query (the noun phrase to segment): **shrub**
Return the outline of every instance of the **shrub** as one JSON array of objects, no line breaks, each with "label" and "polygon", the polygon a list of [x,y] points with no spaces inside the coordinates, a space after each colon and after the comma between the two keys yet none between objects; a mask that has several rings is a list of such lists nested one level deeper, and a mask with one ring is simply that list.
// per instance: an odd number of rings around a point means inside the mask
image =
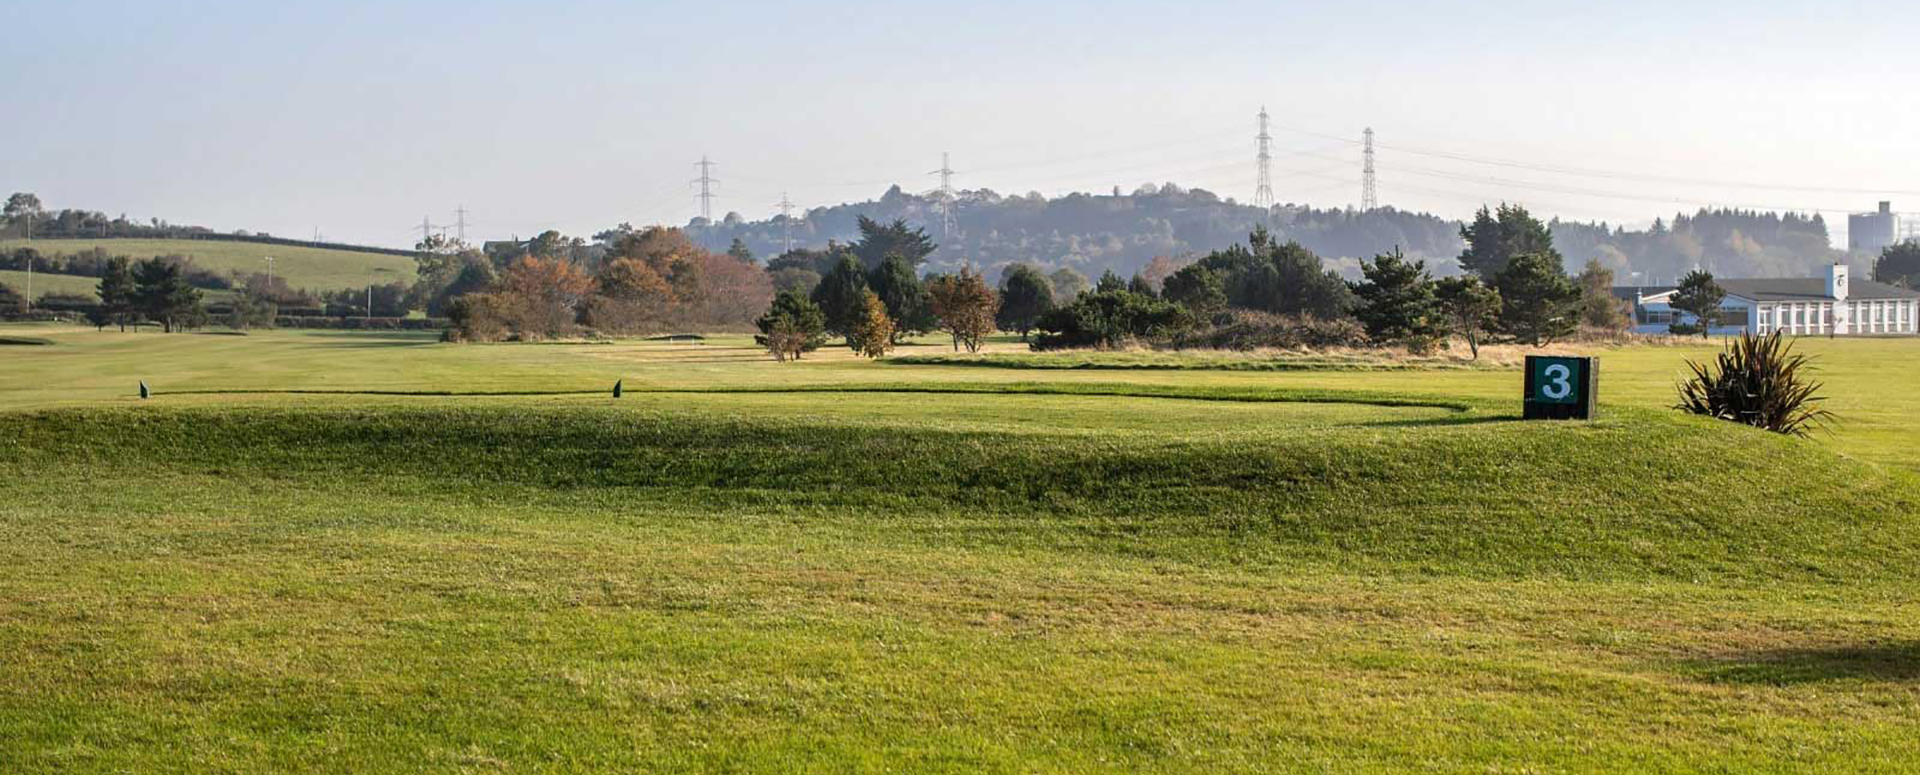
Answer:
[{"label": "shrub", "polygon": [[1745,332],[1729,343],[1713,365],[1687,361],[1694,376],[1679,386],[1680,402],[1675,408],[1687,412],[1742,423],[1785,434],[1804,436],[1834,416],[1818,406],[1820,384],[1805,377],[1809,362],[1804,356],[1792,354],[1790,345],[1777,331],[1761,338]]},{"label": "shrub", "polygon": [[446,308],[449,325],[444,336],[448,341],[463,342],[491,342],[505,340],[512,331],[511,322],[517,318],[512,297],[506,294],[492,293],[472,293],[456,297]]},{"label": "shrub", "polygon": [[1034,338],[1031,347],[1036,351],[1072,348],[1115,348],[1137,341],[1169,337],[1187,329],[1191,324],[1191,318],[1186,309],[1176,304],[1122,289],[1083,293],[1068,305],[1053,309],[1041,317],[1038,328],[1042,333]]},{"label": "shrub", "polygon": [[798,360],[804,352],[813,351],[824,343],[825,314],[800,291],[790,290],[777,295],[768,312],[755,322],[761,333],[755,337],[755,342],[766,348],[779,361]]},{"label": "shrub", "polygon": [[1001,299],[985,283],[982,277],[964,266],[958,275],[938,275],[927,283],[927,293],[933,313],[940,322],[940,326],[951,334],[956,352],[962,345],[970,352],[977,352],[983,338],[993,330]]},{"label": "shrub", "polygon": [[886,305],[877,294],[869,290],[863,292],[862,313],[848,334],[848,344],[858,353],[874,359],[882,357],[893,348],[893,338],[895,331],[895,322],[888,316]]},{"label": "shrub", "polygon": [[1180,333],[1166,340],[1167,345],[1176,349],[1216,349],[1244,351],[1258,349],[1321,349],[1333,347],[1365,347],[1370,341],[1358,322],[1350,318],[1327,319],[1314,317],[1291,316],[1243,310],[1233,310],[1223,315],[1220,323],[1210,328]]}]

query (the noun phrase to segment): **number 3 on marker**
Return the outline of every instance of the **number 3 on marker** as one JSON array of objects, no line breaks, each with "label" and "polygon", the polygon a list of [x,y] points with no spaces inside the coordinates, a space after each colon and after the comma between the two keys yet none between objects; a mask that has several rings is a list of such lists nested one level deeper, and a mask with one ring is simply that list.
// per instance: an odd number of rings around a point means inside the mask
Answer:
[{"label": "number 3 on marker", "polygon": [[1552,400],[1561,400],[1566,398],[1571,394],[1573,387],[1570,381],[1571,375],[1570,368],[1564,364],[1553,364],[1546,367],[1542,373],[1548,380],[1540,389],[1543,396]]}]

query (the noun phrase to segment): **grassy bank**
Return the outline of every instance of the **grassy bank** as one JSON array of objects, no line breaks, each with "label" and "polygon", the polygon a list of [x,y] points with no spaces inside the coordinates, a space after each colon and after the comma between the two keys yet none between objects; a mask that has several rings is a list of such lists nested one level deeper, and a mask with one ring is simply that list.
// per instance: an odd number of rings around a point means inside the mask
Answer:
[{"label": "grassy bank", "polygon": [[[274,257],[273,270],[275,276],[284,277],[290,286],[317,291],[365,287],[369,281],[384,283],[396,280],[411,282],[414,272],[413,260],[406,256],[284,245],[207,240],[130,239],[54,239],[32,241],[31,246],[45,254],[76,253],[97,247],[111,254],[143,259],[161,255],[180,255],[192,258],[196,266],[219,271],[261,273],[267,270],[266,256]],[[0,250],[10,250],[30,244],[20,240],[0,240]]]},{"label": "grassy bank", "polygon": [[[1800,441],[1660,409],[1680,349],[1603,352],[1603,419],[1583,424],[1518,422],[1513,371],[1301,372],[1035,370],[872,364],[833,350],[782,366],[733,337],[698,345],[454,346],[407,334],[272,332],[237,338],[101,333],[36,326],[17,331],[56,342],[0,354],[0,720],[0,772],[1352,772],[1899,772],[1920,759],[1919,483],[1904,445],[1861,443],[1861,426],[1912,433],[1899,393],[1873,387],[1913,366],[1893,341],[1816,342],[1839,401],[1889,404],[1827,437]],[[132,397],[136,378],[156,386],[152,400]]]}]

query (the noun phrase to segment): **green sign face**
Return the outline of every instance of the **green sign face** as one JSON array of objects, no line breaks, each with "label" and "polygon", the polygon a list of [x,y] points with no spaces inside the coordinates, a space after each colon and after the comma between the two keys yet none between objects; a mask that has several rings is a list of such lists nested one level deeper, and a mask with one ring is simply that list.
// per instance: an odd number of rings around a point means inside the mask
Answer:
[{"label": "green sign face", "polygon": [[1579,358],[1533,357],[1528,359],[1532,374],[1532,395],[1528,396],[1534,402],[1554,404],[1575,404],[1582,400],[1583,385],[1582,362]]}]

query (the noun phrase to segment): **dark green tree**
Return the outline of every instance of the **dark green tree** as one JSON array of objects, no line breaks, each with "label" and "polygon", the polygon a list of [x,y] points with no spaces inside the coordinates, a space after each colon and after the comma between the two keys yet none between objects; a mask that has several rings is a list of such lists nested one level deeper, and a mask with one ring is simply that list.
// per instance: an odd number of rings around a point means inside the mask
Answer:
[{"label": "dark green tree", "polygon": [[1126,289],[1131,292],[1152,298],[1159,298],[1160,294],[1147,279],[1143,274],[1136,273],[1128,283]]},{"label": "dark green tree", "polygon": [[812,291],[810,298],[823,312],[825,319],[825,331],[836,336],[849,337],[864,314],[864,296],[868,289],[867,281],[858,258],[850,254],[844,254]]},{"label": "dark green tree", "polygon": [[897,256],[904,260],[910,269],[917,269],[937,247],[922,228],[912,228],[901,218],[884,225],[863,215],[856,219],[862,237],[852,247],[867,272],[878,268],[888,257]]},{"label": "dark green tree", "polygon": [[477,253],[463,260],[450,282],[442,286],[426,303],[428,314],[438,316],[444,314],[452,300],[464,295],[486,292],[495,284],[496,276],[491,261]]},{"label": "dark green tree", "polygon": [[1185,309],[1175,304],[1123,290],[1083,293],[1073,303],[1055,308],[1043,316],[1037,328],[1041,331],[1030,346],[1036,350],[1091,347],[1106,348],[1121,346],[1133,341],[1157,338],[1174,334],[1190,326],[1191,318]]},{"label": "dark green tree", "polygon": [[137,290],[131,267],[131,261],[128,257],[120,256],[110,259],[96,289],[100,302],[100,308],[110,321],[117,323],[120,330],[124,332],[128,317],[135,313],[137,304]]},{"label": "dark green tree", "polygon": [[1318,256],[1296,242],[1278,243],[1262,225],[1250,234],[1247,246],[1235,245],[1202,258],[1197,265],[1220,273],[1229,306],[1290,315],[1302,315],[1331,319],[1346,316],[1355,303],[1349,286],[1336,272],[1326,269]]},{"label": "dark green tree", "polygon": [[1168,277],[1163,285],[1162,298],[1186,308],[1197,320],[1208,321],[1227,308],[1227,298],[1221,273],[1197,264],[1191,264],[1180,269]]},{"label": "dark green tree", "polygon": [[1033,266],[1026,264],[1015,264],[1004,270],[1000,285],[1000,307],[996,317],[997,327],[1002,330],[1018,332],[1024,342],[1041,317],[1054,307],[1050,282]]},{"label": "dark green tree", "polygon": [[764,347],[780,361],[799,360],[803,353],[815,350],[825,342],[826,318],[821,308],[801,293],[794,291],[785,291],[776,296],[768,312],[755,322],[760,334],[755,337],[756,342]]},{"label": "dark green tree", "polygon": [[888,317],[895,323],[891,332],[893,345],[910,336],[934,331],[938,325],[924,286],[916,274],[912,264],[905,257],[894,255],[886,258],[868,275],[867,285],[885,304]]},{"label": "dark green tree", "polygon": [[1684,276],[1669,301],[1669,306],[1674,309],[1693,314],[1702,337],[1707,338],[1711,329],[1718,324],[1721,316],[1720,306],[1727,295],[1710,273],[1695,269]]},{"label": "dark green tree", "polygon": [[1502,308],[1502,300],[1498,290],[1485,284],[1475,275],[1462,275],[1438,280],[1435,285],[1436,296],[1450,332],[1464,338],[1469,345],[1472,357],[1477,360],[1479,346],[1496,323]]},{"label": "dark green tree", "polygon": [[1095,285],[1094,292],[1099,293],[1107,293],[1128,290],[1126,282],[1110,269],[1104,272]]},{"label": "dark green tree", "polygon": [[1438,303],[1433,281],[1422,260],[1409,261],[1397,247],[1393,252],[1377,255],[1372,261],[1362,261],[1363,281],[1354,285],[1353,290],[1359,301],[1355,314],[1374,341],[1404,343],[1414,352],[1426,352],[1442,333]]},{"label": "dark green tree", "polygon": [[1580,296],[1580,290],[1565,273],[1557,253],[1523,253],[1512,257],[1493,283],[1502,298],[1502,309],[1499,321],[1501,331],[1526,344],[1542,347],[1577,330]]},{"label": "dark green tree", "polygon": [[1563,264],[1560,254],[1554,249],[1552,237],[1546,225],[1534,217],[1522,206],[1502,204],[1493,212],[1482,206],[1471,223],[1461,227],[1460,234],[1467,246],[1458,259],[1462,269],[1476,274],[1490,282],[1502,272],[1514,257],[1524,254],[1537,253],[1551,255],[1556,264]]},{"label": "dark green tree", "polygon": [[736,236],[731,242],[729,249],[727,251],[728,255],[742,262],[751,264],[755,262],[755,256],[742,239]]},{"label": "dark green tree", "polygon": [[147,318],[161,323],[166,332],[172,332],[176,326],[191,325],[206,316],[201,304],[201,292],[187,283],[184,278],[179,264],[160,257],[156,257],[141,262],[133,268],[136,305]]},{"label": "dark green tree", "polygon": [[1875,262],[1873,270],[1873,280],[1905,288],[1920,288],[1920,241],[1909,240],[1885,248]]}]

